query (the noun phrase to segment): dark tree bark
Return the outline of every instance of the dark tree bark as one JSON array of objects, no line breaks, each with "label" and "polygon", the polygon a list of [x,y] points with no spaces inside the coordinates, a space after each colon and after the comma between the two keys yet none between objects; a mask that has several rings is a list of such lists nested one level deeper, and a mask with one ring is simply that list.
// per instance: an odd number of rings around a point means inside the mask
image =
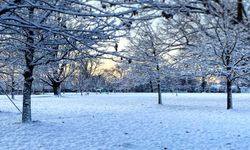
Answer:
[{"label": "dark tree bark", "polygon": [[[34,56],[34,46],[33,48],[34,40],[34,33],[31,29],[27,30],[28,35],[27,38],[27,48],[25,51],[25,68],[23,76],[24,76],[23,95],[23,105],[22,118],[22,122],[24,123],[28,123],[32,121],[31,116],[31,95],[32,89],[33,75],[33,71],[34,67],[32,64],[32,63]],[[33,18],[34,10],[35,9],[31,8],[29,10],[29,16],[31,20]]]},{"label": "dark tree bark", "polygon": [[202,90],[201,88],[202,92],[206,92],[206,89],[207,83],[205,79],[207,78],[204,76],[203,75],[202,80],[201,86]]},{"label": "dark tree bark", "polygon": [[61,82],[52,82],[53,92],[55,96],[61,96]]},{"label": "dark tree bark", "polygon": [[162,105],[160,104],[162,104],[162,100],[161,89],[161,85],[160,74],[159,70],[160,72],[160,68],[158,64],[157,66],[157,74],[158,72],[157,79],[157,84],[158,98],[158,104]]},{"label": "dark tree bark", "polygon": [[233,109],[232,96],[232,81],[229,79],[227,79],[227,90],[226,88],[227,92],[227,109]]},{"label": "dark tree bark", "polygon": [[154,92],[153,85],[152,81],[150,80],[149,84],[150,88],[150,92],[153,93]]},{"label": "dark tree bark", "polygon": [[12,67],[11,72],[11,99],[15,99],[15,71],[14,67]]},{"label": "dark tree bark", "polygon": [[157,85],[158,95],[158,104],[162,104],[162,100],[161,91],[161,85],[159,81],[157,81]]},{"label": "dark tree bark", "polygon": [[27,67],[29,68],[25,71],[24,76],[23,94],[23,105],[22,118],[22,122],[25,123],[31,122],[31,96],[32,88],[33,76],[32,78],[33,71],[33,67]]},{"label": "dark tree bark", "polygon": [[231,62],[230,50],[227,50],[226,57],[226,62],[227,68],[226,66],[227,73],[226,77],[227,83],[226,82],[227,90],[226,88],[227,96],[227,109],[231,109],[233,108],[232,95],[232,79],[231,81],[232,75],[232,67],[230,66]]},{"label": "dark tree bark", "polygon": [[244,17],[243,18],[244,7],[242,3],[242,0],[237,0],[237,20],[238,22],[242,22]]}]

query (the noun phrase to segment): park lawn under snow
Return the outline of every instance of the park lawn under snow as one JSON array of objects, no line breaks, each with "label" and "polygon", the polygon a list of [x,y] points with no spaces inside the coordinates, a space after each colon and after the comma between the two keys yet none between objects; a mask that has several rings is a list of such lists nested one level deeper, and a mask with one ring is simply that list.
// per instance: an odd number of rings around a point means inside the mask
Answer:
[{"label": "park lawn under snow", "polygon": [[[66,94],[59,98],[49,94],[36,96],[32,96],[32,115],[34,122],[30,124],[20,124],[21,116],[5,96],[0,96],[0,150],[7,150],[81,150],[165,150],[217,150],[246,150],[250,149],[250,94],[234,94],[234,110],[226,110],[226,105],[225,100],[226,94],[195,94],[185,93],[176,95],[171,93],[163,94],[163,99],[164,105],[160,106],[156,104],[157,100],[157,94],[141,93],[123,93],[99,94],[91,93],[90,95]],[[21,108],[21,96],[18,96],[14,102]]]}]

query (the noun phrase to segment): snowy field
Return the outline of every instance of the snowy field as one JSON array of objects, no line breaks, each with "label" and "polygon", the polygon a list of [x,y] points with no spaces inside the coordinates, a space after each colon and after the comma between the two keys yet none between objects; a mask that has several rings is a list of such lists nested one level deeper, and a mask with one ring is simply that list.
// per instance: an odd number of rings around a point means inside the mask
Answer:
[{"label": "snowy field", "polygon": [[[157,94],[122,94],[118,93],[114,94],[93,94],[81,96],[74,94],[67,94],[60,98],[48,95],[33,96],[32,105],[32,111],[34,123],[30,124],[20,124],[21,116],[5,96],[0,96],[0,149],[3,150],[167,150],[250,150],[250,94],[234,94],[234,110],[226,110],[225,94],[177,94],[163,94],[163,99],[164,105],[160,106],[156,104],[157,100]],[[21,106],[21,95],[15,101],[20,108]]]}]

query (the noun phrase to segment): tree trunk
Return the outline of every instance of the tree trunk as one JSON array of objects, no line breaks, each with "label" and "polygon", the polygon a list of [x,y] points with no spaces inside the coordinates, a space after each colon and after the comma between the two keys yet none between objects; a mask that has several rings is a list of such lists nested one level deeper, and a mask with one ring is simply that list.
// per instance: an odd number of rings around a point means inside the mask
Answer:
[{"label": "tree trunk", "polygon": [[14,101],[15,97],[15,90],[13,86],[14,81],[13,83],[12,81],[11,94],[11,99],[13,99]]},{"label": "tree trunk", "polygon": [[[33,74],[34,65],[32,65],[33,60],[34,56],[34,52],[35,50],[33,46],[34,44],[34,32],[30,29],[28,29],[27,32],[28,33],[27,40],[27,49],[26,49],[24,54],[25,56],[25,68],[23,76],[24,76],[23,95],[23,104],[22,119],[22,123],[28,123],[32,121],[31,116],[31,94],[32,90]],[[34,9],[35,8],[29,8],[29,17],[31,21],[33,19]]]},{"label": "tree trunk", "polygon": [[12,67],[11,76],[11,99],[15,99],[15,85],[14,72],[15,71],[14,67]]},{"label": "tree trunk", "polygon": [[149,87],[150,85],[150,92],[153,93],[154,92],[153,85],[152,81],[150,79]]},{"label": "tree trunk", "polygon": [[43,82],[42,84],[42,93],[44,96],[45,92],[45,86]]},{"label": "tree trunk", "polygon": [[158,97],[158,104],[162,104],[162,100],[161,91],[161,85],[159,80],[158,79],[157,83]]},{"label": "tree trunk", "polygon": [[232,81],[229,79],[227,79],[227,90],[226,88],[227,92],[227,109],[232,109],[233,108],[232,99]]},{"label": "tree trunk", "polygon": [[157,84],[158,98],[158,104],[160,104],[161,106],[162,102],[161,88],[161,85],[160,72],[160,67],[157,63],[157,69],[156,67],[157,71],[157,75],[158,73],[157,78]]},{"label": "tree trunk", "polygon": [[202,92],[206,92],[206,89],[207,83],[205,79],[206,79],[204,75],[202,78],[201,89],[202,87]]},{"label": "tree trunk", "polygon": [[80,87],[80,91],[82,97],[83,95],[83,91]]},{"label": "tree trunk", "polygon": [[24,78],[23,93],[23,105],[22,118],[22,122],[24,123],[28,123],[32,121],[31,116],[31,98],[32,86],[33,78],[32,76],[33,68],[30,70],[26,70],[24,74]]},{"label": "tree trunk", "polygon": [[243,21],[243,17],[244,7],[242,1],[243,0],[237,0],[237,20],[238,22],[242,22]]},{"label": "tree trunk", "polygon": [[226,80],[227,80],[226,84],[227,88],[226,87],[227,97],[227,109],[231,109],[233,108],[232,99],[232,73],[231,58],[231,53],[229,49],[227,49],[226,54],[226,67],[227,73]]},{"label": "tree trunk", "polygon": [[55,96],[61,96],[61,83],[59,82],[55,82],[51,84],[53,84],[52,88],[53,86],[53,92]]}]

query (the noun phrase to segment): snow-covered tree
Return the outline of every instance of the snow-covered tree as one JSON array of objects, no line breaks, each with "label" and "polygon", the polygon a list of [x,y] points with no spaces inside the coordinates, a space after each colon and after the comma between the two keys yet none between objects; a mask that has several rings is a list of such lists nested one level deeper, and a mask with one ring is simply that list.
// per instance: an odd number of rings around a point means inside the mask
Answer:
[{"label": "snow-covered tree", "polygon": [[58,61],[54,63],[52,63],[46,67],[42,67],[47,69],[46,70],[48,71],[44,72],[46,75],[46,77],[45,78],[41,78],[41,80],[53,88],[53,91],[54,95],[59,96],[61,96],[61,85],[66,79],[72,75],[75,70],[74,64],[72,63],[62,61]]},{"label": "snow-covered tree", "polygon": [[174,51],[180,50],[186,44],[186,40],[179,34],[179,30],[174,29],[171,21],[166,22],[163,27],[156,25],[147,25],[143,26],[137,31],[135,31],[135,35],[129,38],[129,45],[127,49],[126,56],[128,60],[128,64],[123,66],[127,68],[128,71],[127,76],[134,80],[134,83],[140,84],[145,83],[143,84],[149,83],[152,88],[152,84],[157,84],[158,100],[158,104],[162,104],[161,89],[161,80],[168,75],[172,74],[171,66],[176,62],[175,58],[176,52]]},{"label": "snow-covered tree", "polygon": [[[38,66],[65,59],[70,51],[83,51],[87,49],[96,51],[94,55],[106,52],[106,48],[101,49],[106,42],[110,42],[114,38],[119,37],[122,32],[117,33],[116,31],[121,31],[128,28],[128,22],[120,19],[124,16],[132,14],[133,12],[132,8],[120,11],[114,11],[116,6],[107,5],[102,1],[83,1],[75,0],[71,1],[63,0],[59,1],[55,0],[48,1],[36,0],[9,0],[5,1],[0,1],[0,33],[4,38],[4,42],[0,49],[4,51],[6,46],[10,46],[9,50],[19,53],[18,59],[20,60],[23,70],[24,81],[23,90],[23,107],[22,122],[31,122],[31,95],[34,69]],[[55,52],[63,54],[60,58],[55,59],[49,56]],[[54,48],[58,46],[59,44],[61,48]]]},{"label": "snow-covered tree", "polygon": [[219,2],[210,4],[212,7],[208,15],[199,15],[199,21],[196,20],[194,27],[200,30],[196,35],[193,44],[196,45],[196,48],[192,47],[190,49],[194,52],[194,56],[200,56],[193,59],[195,60],[200,59],[200,64],[204,67],[210,67],[209,72],[211,74],[224,77],[226,81],[227,93],[227,109],[233,109],[232,98],[232,86],[234,82],[238,79],[249,75],[250,66],[249,63],[250,53],[249,48],[249,30],[247,18],[242,14],[244,14],[243,9],[242,2],[238,3],[231,1],[228,2],[224,1]]},{"label": "snow-covered tree", "polygon": [[90,58],[86,59],[81,59],[77,61],[77,69],[76,76],[78,83],[77,83],[79,90],[82,96],[83,91],[91,91],[91,89],[93,89],[95,85],[95,83],[92,83],[93,79],[94,76],[98,74],[98,68],[101,62],[100,61],[100,60],[93,58]]}]

